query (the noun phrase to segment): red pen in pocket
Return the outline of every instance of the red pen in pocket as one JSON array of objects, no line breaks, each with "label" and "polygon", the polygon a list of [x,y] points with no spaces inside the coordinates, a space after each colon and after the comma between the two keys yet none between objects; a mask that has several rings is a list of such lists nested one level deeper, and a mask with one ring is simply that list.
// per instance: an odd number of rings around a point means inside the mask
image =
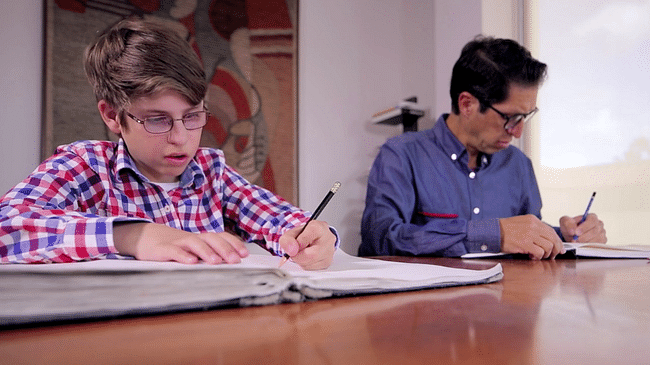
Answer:
[{"label": "red pen in pocket", "polygon": [[423,212],[419,212],[419,214],[429,217],[436,218],[446,218],[450,219],[454,218],[458,218],[458,214],[453,214],[437,213]]}]

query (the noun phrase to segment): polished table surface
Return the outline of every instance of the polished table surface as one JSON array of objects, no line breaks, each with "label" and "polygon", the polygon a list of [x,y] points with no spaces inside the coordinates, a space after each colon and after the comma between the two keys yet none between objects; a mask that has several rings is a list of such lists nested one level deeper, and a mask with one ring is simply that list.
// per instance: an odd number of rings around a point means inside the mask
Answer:
[{"label": "polished table surface", "polygon": [[469,260],[434,258],[384,258],[399,261],[427,263],[455,267],[476,268],[501,262],[505,276],[501,281],[489,284],[389,294],[329,299],[303,303],[182,313],[0,330],[0,364],[74,363],[91,364],[194,364],[460,364],[473,363],[496,364],[650,364],[650,265],[647,260],[574,260],[534,261],[510,259],[486,260]]}]

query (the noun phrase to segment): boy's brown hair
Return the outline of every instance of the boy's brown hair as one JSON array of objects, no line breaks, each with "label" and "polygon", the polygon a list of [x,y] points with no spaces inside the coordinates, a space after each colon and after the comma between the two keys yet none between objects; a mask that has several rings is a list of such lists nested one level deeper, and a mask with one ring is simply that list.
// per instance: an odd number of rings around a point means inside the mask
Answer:
[{"label": "boy's brown hair", "polygon": [[199,58],[187,41],[180,36],[176,31],[159,21],[151,19],[127,18],[104,31],[95,41],[86,48],[84,55],[84,69],[95,94],[97,101],[104,100],[117,111],[124,111],[134,99],[144,96],[148,96],[163,90],[174,90],[184,96],[191,105],[198,105],[205,97],[207,90],[206,76]]}]

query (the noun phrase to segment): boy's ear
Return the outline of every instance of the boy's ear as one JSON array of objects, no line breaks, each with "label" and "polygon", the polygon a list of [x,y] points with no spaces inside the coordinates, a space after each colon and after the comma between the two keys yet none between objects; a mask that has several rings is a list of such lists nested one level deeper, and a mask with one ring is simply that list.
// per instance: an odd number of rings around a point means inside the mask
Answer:
[{"label": "boy's ear", "polygon": [[104,100],[100,100],[98,103],[98,109],[101,116],[104,122],[110,131],[118,135],[121,135],[122,130],[120,122],[118,119],[118,115],[117,111]]}]

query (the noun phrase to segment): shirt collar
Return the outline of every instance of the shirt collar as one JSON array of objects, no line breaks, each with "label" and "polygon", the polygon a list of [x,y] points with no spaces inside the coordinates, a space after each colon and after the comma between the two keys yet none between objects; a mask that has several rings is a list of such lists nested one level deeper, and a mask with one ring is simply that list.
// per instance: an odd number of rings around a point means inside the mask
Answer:
[{"label": "shirt collar", "polygon": [[119,176],[123,173],[130,171],[141,177],[142,180],[149,181],[142,175],[141,175],[136,167],[134,162],[129,154],[124,140],[120,138],[118,142],[115,156],[116,160],[115,167],[116,176]]},{"label": "shirt collar", "polygon": [[[138,177],[141,181],[151,183],[149,179],[140,172],[137,168],[134,161],[128,152],[128,149],[123,139],[120,138],[117,145],[115,171],[118,177],[125,173],[129,172]],[[206,179],[202,169],[194,159],[192,159],[185,170],[181,175],[180,180],[180,187],[188,187],[192,186],[196,188],[202,185]]]},{"label": "shirt collar", "polygon": [[[446,124],[446,120],[449,114],[442,114],[438,119],[432,130],[432,132],[437,144],[450,159],[461,162],[467,166],[469,157],[465,147],[451,131]],[[480,160],[480,168],[487,166],[491,162],[492,155],[485,154],[481,153]]]}]

